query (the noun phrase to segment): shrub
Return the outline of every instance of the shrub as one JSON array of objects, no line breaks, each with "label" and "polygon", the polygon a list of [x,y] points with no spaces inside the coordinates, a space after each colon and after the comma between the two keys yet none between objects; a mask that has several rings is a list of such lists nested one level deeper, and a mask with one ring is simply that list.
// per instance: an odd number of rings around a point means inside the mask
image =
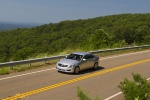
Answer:
[{"label": "shrub", "polygon": [[148,83],[148,81],[144,78],[142,78],[140,74],[132,74],[134,81],[129,81],[131,80],[125,79],[122,83],[121,81],[119,87],[124,94],[126,100],[150,100],[150,83]]},{"label": "shrub", "polygon": [[88,95],[88,94],[84,92],[84,91],[79,88],[81,87],[78,87],[77,90],[78,95],[79,99],[80,100],[91,100],[91,99]]},{"label": "shrub", "polygon": [[[92,100],[88,95],[87,92],[86,92],[80,89],[82,88],[78,87],[77,90],[77,95],[79,98],[79,100]],[[94,100],[100,100],[100,99],[97,95],[96,98]]]},{"label": "shrub", "polygon": [[0,75],[9,74],[10,72],[10,68],[8,67],[4,67],[6,68],[1,68],[0,71]]}]

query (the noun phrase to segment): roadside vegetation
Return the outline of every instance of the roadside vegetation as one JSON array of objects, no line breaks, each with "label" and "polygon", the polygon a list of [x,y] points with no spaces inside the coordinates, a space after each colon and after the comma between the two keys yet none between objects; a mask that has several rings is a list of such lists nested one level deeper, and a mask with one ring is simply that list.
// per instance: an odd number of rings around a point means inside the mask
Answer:
[{"label": "roadside vegetation", "polygon": [[[118,86],[123,93],[124,94],[125,100],[150,100],[150,83],[148,83],[148,81],[144,78],[142,78],[140,74],[132,74],[133,78],[133,81],[131,81],[126,78],[125,78],[123,82],[120,82],[120,85]],[[78,87],[77,90],[77,95],[79,99],[80,100],[92,100],[88,94],[88,93],[80,89],[82,88]],[[99,100],[101,99],[97,96],[94,100]]]},{"label": "roadside vegetation", "polygon": [[0,32],[0,63],[5,62],[34,58],[41,55],[45,56],[50,55],[55,55],[68,51],[86,51],[102,49],[109,48],[114,48],[130,46],[138,45],[142,45],[149,44],[150,42],[150,14],[119,14],[121,15],[116,15],[100,17],[82,20],[78,20],[70,21],[68,20],[57,23],[51,23],[36,27],[28,29],[23,29],[19,28],[15,30],[11,30],[3,31]]},{"label": "roadside vegetation", "polygon": [[148,83],[148,81],[144,78],[142,78],[140,74],[132,74],[133,78],[133,81],[128,80],[127,78],[125,79],[124,80],[124,81],[120,83],[119,87],[123,93],[126,100],[150,100],[150,83]]},{"label": "roadside vegetation", "polygon": [[[82,90],[79,86],[77,89],[77,95],[79,99],[80,100],[93,100],[91,98],[86,91]],[[101,100],[97,95],[94,100]]]},{"label": "roadside vegetation", "polygon": [[[49,60],[51,61],[48,61],[44,62],[46,61],[32,63],[30,64],[19,65],[13,66],[13,70],[10,69],[10,66],[4,68],[0,68],[0,75],[8,74],[12,73],[25,71],[38,68],[45,67],[49,66],[49,67],[54,65],[59,60]],[[117,55],[129,53],[138,52],[148,50],[150,50],[149,48],[141,48],[139,49],[128,50],[118,51],[108,52],[97,54],[97,56],[103,57]],[[70,51],[66,51],[61,53],[63,55],[68,54],[74,51],[68,50]],[[41,57],[43,56],[39,56],[37,57]]]},{"label": "roadside vegetation", "polygon": [[[48,56],[63,54],[67,54],[76,51],[89,51],[109,49],[114,48],[118,48],[137,45],[142,45],[149,44],[150,42],[150,14],[121,14],[119,15],[114,15],[94,18],[82,20],[78,20],[70,21],[69,20],[60,22],[58,23],[51,23],[36,27],[28,29],[23,29],[19,28],[15,30],[11,30],[3,31],[0,32],[0,63],[21,60],[38,58],[42,58]],[[8,73],[23,71],[37,68],[45,66],[56,63],[56,59],[55,61],[51,61],[48,63],[36,63],[29,65],[24,65],[14,66],[14,70],[10,70],[10,67],[2,68],[0,68],[0,74],[10,74]],[[104,53],[100,54],[100,56],[106,56],[120,54],[127,52],[131,52],[134,50],[127,50],[125,51],[120,51],[116,52]]]}]

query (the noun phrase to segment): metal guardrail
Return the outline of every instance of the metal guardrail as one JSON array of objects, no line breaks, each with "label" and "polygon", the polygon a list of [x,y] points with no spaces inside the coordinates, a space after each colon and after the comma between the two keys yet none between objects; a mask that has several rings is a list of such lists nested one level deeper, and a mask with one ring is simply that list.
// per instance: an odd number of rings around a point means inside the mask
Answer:
[{"label": "metal guardrail", "polygon": [[110,52],[114,51],[118,51],[132,49],[145,48],[149,48],[150,46],[150,45],[146,45],[142,46],[138,46],[126,47],[121,48],[109,49],[103,50],[93,51],[89,51],[94,54],[101,53]]},{"label": "metal guardrail", "polygon": [[[60,59],[65,57],[67,55],[58,55],[60,56],[55,56],[42,58],[32,59],[27,60],[15,61],[8,62],[4,63],[0,63],[0,68],[6,67],[10,66],[11,71],[13,68],[13,66],[18,65],[27,64],[31,64],[32,63],[46,61]],[[108,52],[117,51],[125,50],[132,49],[142,48],[146,48],[150,47],[150,45],[145,45],[143,46],[137,46],[129,47],[119,48],[111,49],[101,50],[95,51],[91,51],[89,52],[95,54]]]}]

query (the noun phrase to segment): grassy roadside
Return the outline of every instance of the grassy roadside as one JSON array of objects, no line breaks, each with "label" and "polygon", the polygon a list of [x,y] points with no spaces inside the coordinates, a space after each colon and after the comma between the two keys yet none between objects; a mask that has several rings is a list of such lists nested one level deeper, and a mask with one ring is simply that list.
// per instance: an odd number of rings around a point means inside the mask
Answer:
[{"label": "grassy roadside", "polygon": [[[30,70],[38,68],[45,67],[50,65],[57,64],[55,63],[59,60],[50,60],[52,61],[40,62],[30,64],[26,64],[22,65],[13,66],[13,71],[12,69],[11,71],[9,66],[4,68],[0,68],[0,75],[3,75],[13,73],[20,72],[28,70]],[[105,53],[97,54],[97,56],[103,57],[117,55],[128,53],[137,52],[148,50],[150,50],[150,49],[146,48],[148,49],[144,48],[144,49],[141,48],[139,49],[128,50],[118,51],[109,52]],[[74,52],[70,50],[68,51],[64,53],[64,52],[60,54],[67,54],[72,52]]]}]

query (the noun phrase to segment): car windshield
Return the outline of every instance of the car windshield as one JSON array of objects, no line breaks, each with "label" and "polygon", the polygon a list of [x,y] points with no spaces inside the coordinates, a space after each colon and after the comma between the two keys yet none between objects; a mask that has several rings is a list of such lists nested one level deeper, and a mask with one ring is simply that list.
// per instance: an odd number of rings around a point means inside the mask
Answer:
[{"label": "car windshield", "polygon": [[79,62],[81,60],[83,56],[82,55],[74,54],[70,54],[69,57],[68,55],[66,59],[78,60]]}]

